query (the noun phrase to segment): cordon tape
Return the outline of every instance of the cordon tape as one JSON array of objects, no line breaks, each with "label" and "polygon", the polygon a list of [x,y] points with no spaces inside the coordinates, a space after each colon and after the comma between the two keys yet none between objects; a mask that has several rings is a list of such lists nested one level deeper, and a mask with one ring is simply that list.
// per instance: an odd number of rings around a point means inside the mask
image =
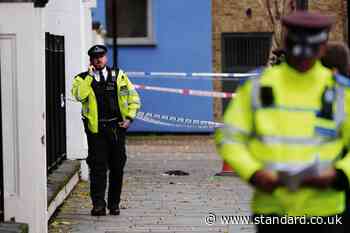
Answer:
[{"label": "cordon tape", "polygon": [[[204,128],[218,128],[223,127],[223,123],[218,122],[198,120],[182,117],[170,116],[147,112],[143,112],[139,111],[136,117],[139,120],[150,123],[160,125],[174,127],[197,128],[203,129]],[[230,78],[226,80],[234,80],[254,78],[260,74],[258,73],[187,73],[165,72],[126,72],[128,76],[133,77],[143,77],[147,78],[156,77],[160,77],[187,78],[192,80],[195,76],[196,77],[201,79],[210,77],[210,79],[225,78]],[[199,90],[172,88],[155,86],[151,86],[136,84],[134,84],[135,89],[155,91],[172,93],[184,95],[205,97],[224,98],[231,98],[235,97],[235,93]],[[74,99],[66,97],[66,99],[71,102],[79,102]]]}]

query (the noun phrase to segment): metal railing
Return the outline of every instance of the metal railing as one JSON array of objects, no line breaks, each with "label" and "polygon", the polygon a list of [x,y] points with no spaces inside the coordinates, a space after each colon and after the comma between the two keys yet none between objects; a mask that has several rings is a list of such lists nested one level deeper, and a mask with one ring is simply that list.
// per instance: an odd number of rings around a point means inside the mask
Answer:
[{"label": "metal railing", "polygon": [[46,32],[46,141],[47,163],[47,169],[49,173],[58,166],[62,161],[66,159],[66,116],[65,93],[65,61],[64,40],[64,36],[54,35]]}]

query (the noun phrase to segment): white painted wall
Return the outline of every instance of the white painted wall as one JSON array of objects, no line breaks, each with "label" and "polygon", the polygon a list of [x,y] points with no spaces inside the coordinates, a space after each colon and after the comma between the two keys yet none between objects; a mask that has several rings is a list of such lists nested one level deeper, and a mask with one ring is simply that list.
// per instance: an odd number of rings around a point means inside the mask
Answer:
[{"label": "white painted wall", "polygon": [[[48,32],[65,36],[66,60],[66,95],[69,99],[72,79],[76,74],[85,70],[88,64],[87,50],[91,45],[91,13],[90,8],[96,6],[96,0],[50,0],[46,8],[34,8],[32,3],[0,3],[0,57],[2,112],[3,126],[4,164],[5,220],[15,217],[16,221],[28,223],[30,228],[30,233],[47,233],[46,149],[42,139],[45,134],[45,32]],[[67,101],[67,150],[69,158],[84,158],[87,153],[86,139],[80,117],[80,104]]]},{"label": "white painted wall", "polygon": [[46,181],[46,157],[45,146],[42,142],[42,137],[45,133],[45,121],[44,117],[45,107],[45,58],[44,17],[42,8],[33,8],[33,3],[0,3],[0,54],[2,111],[3,125],[4,162],[5,220],[15,217],[16,221],[28,223],[30,228],[30,233],[47,233],[47,223],[46,207],[47,200]]},{"label": "white painted wall", "polygon": [[79,103],[73,102],[71,101],[73,98],[70,93],[73,77],[77,74],[87,69],[88,65],[88,60],[87,51],[92,42],[92,31],[91,27],[92,21],[91,12],[91,8],[96,6],[96,0],[50,0],[45,9],[46,11],[46,23],[45,30],[48,32],[65,36],[66,88],[66,94],[67,100],[66,105],[67,127],[67,154],[69,159],[85,158],[87,154],[87,146],[86,137],[83,129],[83,125],[81,119],[81,107]]}]

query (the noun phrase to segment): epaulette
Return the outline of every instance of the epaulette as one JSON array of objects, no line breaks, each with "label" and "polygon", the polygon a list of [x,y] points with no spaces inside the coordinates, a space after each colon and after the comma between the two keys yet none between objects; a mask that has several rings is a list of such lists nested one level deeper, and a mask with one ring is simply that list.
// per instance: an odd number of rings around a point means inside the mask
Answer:
[{"label": "epaulette", "polygon": [[79,77],[83,79],[85,79],[85,78],[88,74],[88,72],[84,72],[80,73],[73,78],[75,78]]},{"label": "epaulette", "polygon": [[335,81],[339,84],[343,86],[350,87],[350,78],[345,76],[338,73],[335,73],[334,76]]}]

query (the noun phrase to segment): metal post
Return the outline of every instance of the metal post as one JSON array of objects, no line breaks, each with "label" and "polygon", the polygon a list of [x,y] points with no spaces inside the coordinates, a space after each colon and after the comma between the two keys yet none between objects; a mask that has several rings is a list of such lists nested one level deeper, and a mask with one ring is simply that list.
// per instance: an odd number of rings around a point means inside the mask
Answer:
[{"label": "metal post", "polygon": [[114,69],[116,69],[118,65],[118,58],[117,41],[117,34],[118,36],[117,29],[117,0],[112,0],[112,27],[113,45],[113,65]]}]

